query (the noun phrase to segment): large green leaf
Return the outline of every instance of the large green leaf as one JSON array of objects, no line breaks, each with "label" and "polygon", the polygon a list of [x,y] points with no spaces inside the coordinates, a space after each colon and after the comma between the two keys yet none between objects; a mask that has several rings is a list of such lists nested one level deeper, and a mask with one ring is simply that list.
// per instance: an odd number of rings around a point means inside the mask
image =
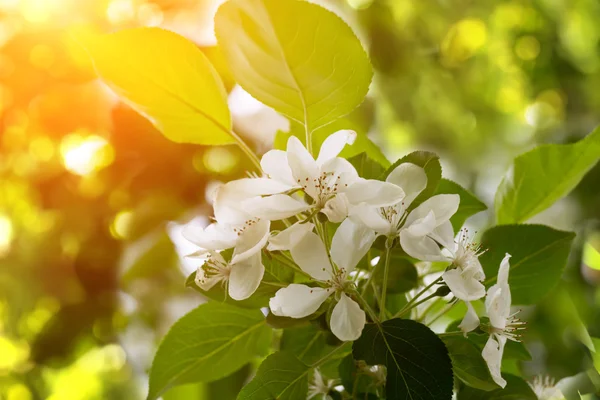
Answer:
[{"label": "large green leaf", "polygon": [[355,360],[363,360],[370,365],[377,365],[384,364],[387,368],[387,375],[386,388],[387,400],[405,399],[434,400],[448,400],[452,398],[453,379],[452,364],[445,345],[428,327],[412,320],[398,319],[392,319],[380,324],[366,324],[361,337],[353,344],[353,355]]},{"label": "large green leaf", "polygon": [[521,378],[513,375],[503,374],[503,376],[507,382],[507,386],[503,389],[499,388],[488,392],[476,389],[466,386],[462,387],[458,392],[457,400],[480,400],[484,399],[489,400],[538,400],[538,398],[529,385]]},{"label": "large green leaf", "polygon": [[471,193],[458,184],[448,179],[442,178],[440,181],[435,194],[458,194],[460,197],[460,202],[458,210],[450,219],[455,232],[460,230],[467,218],[475,214],[486,210],[487,206]]},{"label": "large green leaf", "polygon": [[157,28],[134,28],[96,37],[86,38],[82,40],[92,59],[99,76],[121,96],[139,112],[148,117],[161,132],[172,141],[210,145],[234,143],[234,138],[230,135],[231,127],[231,119],[227,103],[227,96],[220,77],[206,57],[192,42],[172,32]]},{"label": "large green leaf", "polygon": [[347,24],[333,13],[317,5],[302,0],[230,0],[219,8],[215,18],[215,29],[217,38],[237,82],[255,98],[304,125],[311,131],[349,113],[362,102],[368,90],[372,75],[372,67],[360,42]]},{"label": "large green leaf", "polygon": [[600,158],[600,128],[597,128],[585,138],[577,143],[560,145],[554,144],[540,146],[516,158],[510,170],[502,181],[496,194],[495,205],[498,223],[503,224],[518,223],[523,222],[549,207],[556,201],[569,193],[581,180]]},{"label": "large green leaf", "polygon": [[260,366],[254,379],[247,384],[238,395],[238,400],[293,400],[304,399],[307,397],[308,385],[308,379],[311,368],[290,353],[284,352],[276,352],[265,359]]},{"label": "large green leaf", "polygon": [[482,237],[481,244],[482,248],[488,250],[479,258],[483,267],[487,278],[484,283],[488,287],[495,283],[500,263],[506,253],[511,254],[509,280],[513,304],[535,304],[556,285],[559,281],[566,263],[575,234],[571,232],[559,231],[543,225],[502,225],[487,230]]},{"label": "large green leaf", "polygon": [[384,169],[382,165],[370,158],[366,152],[363,152],[359,154],[348,159],[348,160],[356,169],[360,177],[367,179],[378,179],[384,171]]},{"label": "large green leaf", "polygon": [[242,309],[221,303],[210,302],[200,306],[183,317],[174,324],[161,343],[156,354],[151,368],[148,399],[155,399],[172,386],[201,381],[208,382],[222,378],[236,371],[256,356],[263,355],[267,350],[270,343],[271,330],[266,326],[265,319],[260,311]]},{"label": "large green leaf", "polygon": [[476,345],[467,339],[461,336],[449,336],[442,339],[448,349],[453,366],[455,376],[469,386],[486,391],[493,390],[499,388],[491,376],[487,365],[481,354],[481,349]]},{"label": "large green leaf", "polygon": [[280,350],[288,352],[292,354],[302,361],[308,364],[313,363],[323,356],[325,351],[331,351],[331,347],[326,344],[326,337],[332,334],[328,331],[320,329],[313,324],[304,326],[285,329],[281,338]]}]

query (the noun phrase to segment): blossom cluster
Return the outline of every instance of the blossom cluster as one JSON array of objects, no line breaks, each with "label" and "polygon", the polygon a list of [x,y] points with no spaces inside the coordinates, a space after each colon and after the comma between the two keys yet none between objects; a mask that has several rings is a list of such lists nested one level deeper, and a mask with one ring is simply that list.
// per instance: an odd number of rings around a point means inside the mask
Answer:
[{"label": "blossom cluster", "polygon": [[[202,290],[209,290],[218,284],[224,284],[233,300],[246,300],[258,289],[265,272],[262,257],[267,253],[280,256],[299,276],[294,282],[280,288],[269,301],[270,312],[277,316],[296,318],[309,317],[326,304],[330,306],[329,325],[332,333],[343,342],[359,339],[367,318],[368,306],[357,290],[360,275],[354,270],[380,236],[385,237],[387,249],[399,245],[404,253],[418,261],[447,262],[448,266],[440,278],[455,298],[466,303],[468,311],[459,327],[465,334],[478,328],[490,334],[482,354],[496,383],[503,387],[507,384],[499,372],[506,340],[517,340],[522,324],[511,312],[511,296],[508,280],[510,255],[506,255],[499,268],[497,282],[486,291],[484,284],[485,274],[479,259],[481,248],[469,242],[464,231],[457,239],[450,219],[459,209],[460,197],[456,194],[436,194],[414,206],[413,202],[427,187],[427,174],[422,167],[408,162],[399,164],[382,180],[361,178],[351,162],[338,156],[345,146],[353,143],[356,135],[353,131],[343,130],[330,135],[323,143],[316,160],[295,136],[289,138],[286,151],[272,150],[263,155],[261,162],[263,176],[240,179],[226,183],[219,188],[214,199],[214,222],[205,228],[192,223],[186,226],[183,235],[201,249],[193,255],[204,257],[196,275],[196,283]],[[484,298],[489,323],[481,324],[472,302]],[[220,252],[232,248],[231,259],[226,259]]]}]

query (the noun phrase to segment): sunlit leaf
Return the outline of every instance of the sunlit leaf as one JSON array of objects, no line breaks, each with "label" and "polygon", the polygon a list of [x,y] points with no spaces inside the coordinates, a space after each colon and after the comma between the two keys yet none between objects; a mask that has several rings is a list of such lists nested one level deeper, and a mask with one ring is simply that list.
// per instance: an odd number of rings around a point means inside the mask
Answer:
[{"label": "sunlit leaf", "polygon": [[135,28],[95,37],[83,38],[83,43],[92,58],[99,76],[125,100],[141,113],[150,119],[154,124],[168,139],[177,142],[213,145],[233,143],[235,139],[230,135],[231,127],[231,119],[227,103],[227,96],[220,77],[201,50],[188,40],[181,36],[169,31],[157,28]]},{"label": "sunlit leaf", "polygon": [[264,316],[260,311],[243,309],[217,302],[210,302],[200,306],[183,317],[175,323],[161,343],[156,354],[151,368],[148,399],[152,400],[157,398],[172,386],[195,382],[210,382],[224,377],[232,373],[257,356],[265,354],[270,342],[271,331],[267,326]]},{"label": "sunlit leaf", "polygon": [[584,176],[597,162],[600,158],[600,128],[597,128],[585,138],[577,143],[560,145],[555,144],[543,145],[517,157],[509,171],[502,181],[496,194],[495,205],[498,223],[503,224],[518,223],[523,222],[549,207],[556,201],[568,194],[581,180]]},{"label": "sunlit leaf", "polygon": [[487,278],[484,283],[488,287],[495,283],[500,263],[506,253],[511,254],[509,280],[513,304],[534,304],[550,291],[559,281],[566,263],[575,234],[571,232],[559,231],[543,225],[502,225],[490,229],[484,233],[481,242],[481,247],[487,251],[479,258],[483,267]]},{"label": "sunlit leaf", "polygon": [[358,173],[362,178],[369,179],[378,179],[384,171],[384,168],[377,162],[370,158],[366,152],[364,152],[359,154],[348,159],[348,160],[356,169]]},{"label": "sunlit leaf", "polygon": [[436,194],[458,194],[460,197],[460,202],[458,211],[452,216],[450,220],[453,226],[455,233],[460,230],[466,220],[471,216],[487,209],[487,206],[471,193],[458,184],[442,177],[437,188]]},{"label": "sunlit leaf", "polygon": [[362,102],[367,92],[372,76],[372,68],[361,43],[347,24],[333,13],[315,4],[298,0],[230,0],[220,7],[215,18],[215,29],[218,41],[229,64],[236,81],[255,98],[287,116],[305,125],[310,132],[350,112]]}]

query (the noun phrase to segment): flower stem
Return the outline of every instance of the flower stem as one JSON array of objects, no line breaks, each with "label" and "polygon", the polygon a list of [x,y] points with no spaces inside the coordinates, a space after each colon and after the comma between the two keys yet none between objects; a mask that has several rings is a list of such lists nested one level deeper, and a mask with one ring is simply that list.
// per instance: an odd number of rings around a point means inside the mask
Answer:
[{"label": "flower stem", "polygon": [[430,326],[432,324],[440,318],[445,314],[459,302],[457,301],[455,301],[450,304],[446,306],[433,318],[429,321],[428,321],[426,325]]},{"label": "flower stem", "polygon": [[437,334],[439,338],[444,337],[448,337],[455,336],[464,335],[464,332],[460,331],[452,331],[454,332],[449,332],[439,333]]},{"label": "flower stem", "polygon": [[417,299],[425,293],[432,287],[436,284],[440,282],[442,279],[441,277],[432,282],[415,295],[399,312],[394,315],[394,318],[404,314],[406,310],[407,311],[413,308],[420,303],[413,305]]},{"label": "flower stem", "polygon": [[435,297],[437,297],[437,293],[434,293],[414,303],[408,308],[405,307],[395,315],[394,314],[394,319],[403,315],[407,312],[411,310],[421,304]]},{"label": "flower stem", "polygon": [[362,296],[357,290],[353,290],[353,293],[358,299],[364,309],[369,315],[372,320],[376,323],[379,323],[379,320],[374,312],[366,301]]},{"label": "flower stem", "polygon": [[292,260],[287,257],[282,253],[278,254],[273,253],[272,256],[286,266],[290,268],[296,272],[301,274],[311,279],[313,278],[307,273],[301,269],[297,266],[295,264]]},{"label": "flower stem", "polygon": [[389,267],[391,256],[392,241],[388,238],[386,242],[386,250],[384,264],[383,282],[382,282],[380,302],[380,320],[384,320],[386,316],[386,303],[387,287],[389,275]]},{"label": "flower stem", "polygon": [[231,129],[228,133],[235,139],[237,143],[240,148],[246,155],[255,166],[259,172],[262,171],[259,158],[238,134]]}]

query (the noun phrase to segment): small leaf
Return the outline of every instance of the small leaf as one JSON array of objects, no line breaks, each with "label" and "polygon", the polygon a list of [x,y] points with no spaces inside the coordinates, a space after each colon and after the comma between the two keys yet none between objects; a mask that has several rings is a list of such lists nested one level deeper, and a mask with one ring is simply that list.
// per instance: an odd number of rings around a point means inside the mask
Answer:
[{"label": "small leaf", "polygon": [[503,374],[503,378],[507,381],[507,385],[504,389],[500,388],[492,391],[483,391],[466,386],[462,387],[458,392],[457,400],[479,400],[483,399],[490,400],[538,400],[538,398],[529,385],[521,378],[513,375]]},{"label": "small leaf", "polygon": [[133,28],[110,34],[87,38],[82,38],[85,46],[93,60],[95,68],[102,79],[139,112],[146,116],[169,139],[175,142],[214,145],[234,143],[234,139],[229,133],[231,129],[231,119],[227,103],[227,96],[220,77],[201,50],[184,37],[169,31],[157,28]]},{"label": "small leaf", "polygon": [[411,320],[399,319],[393,319],[384,322],[380,325],[367,323],[361,336],[353,345],[353,355],[355,360],[363,360],[370,365],[384,364],[387,368],[387,375],[386,388],[387,400],[408,399],[433,400],[448,400],[452,398],[453,378],[452,366],[446,347],[439,337],[426,326]]},{"label": "small leaf", "polygon": [[380,164],[369,157],[366,152],[364,152],[359,154],[348,159],[348,160],[356,169],[360,177],[367,179],[378,179],[384,171],[384,168]]},{"label": "small leaf", "polygon": [[497,389],[499,387],[493,380],[490,374],[489,369],[485,361],[482,357],[480,348],[466,338],[459,336],[449,336],[442,339],[448,349],[453,366],[454,374],[467,385],[471,387],[486,391]]},{"label": "small leaf", "polygon": [[513,304],[535,304],[559,282],[570,252],[571,244],[575,236],[572,232],[559,231],[543,225],[504,225],[491,228],[485,232],[481,241],[482,248],[488,250],[479,258],[487,278],[484,283],[488,287],[495,283],[500,263],[506,252],[511,254],[509,280]]},{"label": "small leaf", "polygon": [[467,219],[471,216],[487,209],[487,206],[471,193],[458,184],[450,180],[442,178],[437,188],[436,194],[458,194],[460,197],[460,202],[458,211],[452,216],[450,220],[453,226],[455,232],[458,232],[462,227]]},{"label": "small leaf", "polygon": [[263,355],[267,350],[270,343],[271,330],[266,326],[265,319],[259,310],[245,310],[222,303],[210,302],[204,304],[187,314],[175,323],[161,343],[156,354],[151,368],[148,399],[152,400],[157,398],[172,386],[195,382],[208,382],[222,378],[232,373],[257,356]]},{"label": "small leaf", "polygon": [[373,71],[368,58],[360,42],[347,24],[332,12],[312,3],[296,0],[230,0],[220,7],[215,17],[215,30],[217,38],[237,82],[256,99],[306,126],[308,130],[312,131],[350,112],[362,102],[368,90]]},{"label": "small leaf", "polygon": [[265,359],[260,366],[255,377],[242,389],[238,396],[238,400],[291,400],[306,399],[308,390],[308,378],[311,368],[305,364],[293,355],[285,352],[276,352]]},{"label": "small leaf", "polygon": [[498,224],[507,224],[523,222],[549,207],[555,202],[572,191],[585,175],[597,162],[600,158],[600,127],[575,144],[556,144],[542,145],[530,151],[515,158],[513,165],[502,181],[496,194],[495,203]]},{"label": "small leaf", "polygon": [[409,209],[413,209],[425,200],[435,194],[436,190],[441,179],[442,171],[438,156],[434,153],[425,151],[415,151],[398,160],[387,169],[381,177],[382,181],[398,166],[404,163],[411,163],[421,167],[424,169],[427,176],[427,186],[421,193],[412,203]]}]

